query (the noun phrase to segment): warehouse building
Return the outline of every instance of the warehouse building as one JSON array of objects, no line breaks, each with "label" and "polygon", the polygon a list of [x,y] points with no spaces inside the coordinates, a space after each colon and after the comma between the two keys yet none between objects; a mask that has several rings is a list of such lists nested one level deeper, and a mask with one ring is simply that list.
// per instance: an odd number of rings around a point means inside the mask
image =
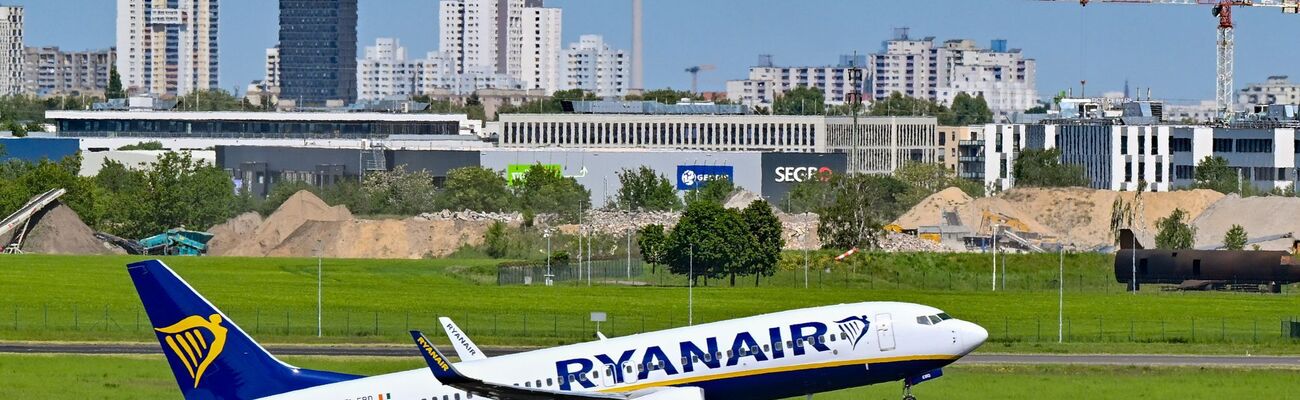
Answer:
[{"label": "warehouse building", "polygon": [[710,179],[725,179],[778,205],[783,203],[794,185],[812,179],[827,179],[846,170],[846,155],[839,153],[798,153],[681,151],[626,149],[583,150],[579,149],[490,149],[474,151],[446,149],[436,150],[371,150],[262,146],[217,146],[216,164],[230,172],[238,187],[246,188],[256,195],[265,196],[275,184],[300,181],[323,187],[343,180],[354,180],[371,171],[388,170],[404,165],[407,170],[424,170],[440,181],[452,169],[470,166],[480,166],[501,172],[513,186],[529,167],[540,164],[576,181],[591,191],[591,204],[601,206],[616,200],[619,184],[618,174],[622,171],[648,167],[667,179],[681,192],[697,189]]}]

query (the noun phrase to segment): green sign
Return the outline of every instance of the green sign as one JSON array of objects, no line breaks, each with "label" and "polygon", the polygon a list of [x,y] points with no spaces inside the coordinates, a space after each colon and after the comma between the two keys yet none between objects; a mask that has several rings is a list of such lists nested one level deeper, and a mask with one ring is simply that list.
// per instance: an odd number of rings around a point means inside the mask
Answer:
[{"label": "green sign", "polygon": [[[539,164],[508,164],[506,179],[509,186],[513,186],[518,182],[523,182],[525,174],[534,166]],[[564,167],[560,164],[540,164],[544,168],[552,171],[557,175],[561,175]]]}]

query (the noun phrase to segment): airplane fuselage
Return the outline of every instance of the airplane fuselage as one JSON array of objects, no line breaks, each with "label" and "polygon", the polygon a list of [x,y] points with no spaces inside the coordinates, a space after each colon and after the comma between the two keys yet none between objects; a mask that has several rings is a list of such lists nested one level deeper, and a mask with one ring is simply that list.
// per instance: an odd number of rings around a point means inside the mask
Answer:
[{"label": "airplane fuselage", "polygon": [[[943,367],[978,347],[987,337],[987,332],[974,324],[952,318],[931,307],[906,303],[872,302],[801,309],[545,349],[456,363],[457,370],[487,382],[553,391],[592,392],[633,392],[668,387],[699,387],[709,399],[775,399],[900,380]],[[301,399],[373,400],[402,399],[457,400],[472,398],[465,392],[439,383],[428,369],[418,369],[324,385],[269,397],[278,400]]]}]

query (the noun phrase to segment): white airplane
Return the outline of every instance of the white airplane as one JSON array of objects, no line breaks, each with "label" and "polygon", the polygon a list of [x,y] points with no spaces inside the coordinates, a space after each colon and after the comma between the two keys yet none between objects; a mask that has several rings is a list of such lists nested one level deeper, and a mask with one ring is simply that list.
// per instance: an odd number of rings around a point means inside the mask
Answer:
[{"label": "white airplane", "polygon": [[367,377],[298,368],[278,360],[159,260],[129,264],[129,272],[185,399],[467,400],[475,398],[537,400],[635,400],[777,399],[902,380],[905,399],[912,399],[911,386],[943,375],[940,369],[976,349],[987,339],[987,331],[976,324],[956,319],[935,308],[909,303],[874,302],[807,308],[487,358],[450,320],[440,320],[461,355],[476,353],[453,365],[420,332],[411,333],[430,368]]}]

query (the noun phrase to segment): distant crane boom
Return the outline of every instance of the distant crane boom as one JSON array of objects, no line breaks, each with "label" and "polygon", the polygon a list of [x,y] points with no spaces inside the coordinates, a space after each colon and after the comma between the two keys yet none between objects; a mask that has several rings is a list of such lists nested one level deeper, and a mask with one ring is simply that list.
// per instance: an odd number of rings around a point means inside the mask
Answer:
[{"label": "distant crane boom", "polygon": [[1038,0],[1057,2],[1076,1],[1082,6],[1086,6],[1090,3],[1164,4],[1175,5],[1202,5],[1213,6],[1213,15],[1218,18],[1216,78],[1216,112],[1221,121],[1232,120],[1233,114],[1235,40],[1234,25],[1232,14],[1232,7],[1268,7],[1281,8],[1284,13],[1293,14],[1300,13],[1300,0]]},{"label": "distant crane boom", "polygon": [[684,70],[691,74],[692,83],[691,84],[691,94],[698,94],[698,77],[700,72],[716,70],[716,66],[709,64],[704,64],[690,67]]}]

